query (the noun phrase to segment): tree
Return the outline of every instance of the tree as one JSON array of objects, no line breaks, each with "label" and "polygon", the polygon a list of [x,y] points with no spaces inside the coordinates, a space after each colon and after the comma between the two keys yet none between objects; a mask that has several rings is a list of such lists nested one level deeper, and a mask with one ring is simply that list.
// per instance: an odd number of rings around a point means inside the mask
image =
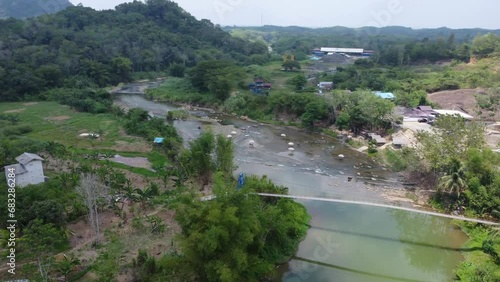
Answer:
[{"label": "tree", "polygon": [[75,256],[69,256],[69,257],[64,254],[62,260],[57,262],[56,262],[55,266],[59,273],[61,273],[66,281],[67,281],[68,277],[71,272],[75,270],[75,267],[81,264],[80,260],[79,259],[74,257]]},{"label": "tree", "polygon": [[95,234],[95,244],[100,244],[100,231],[99,214],[98,205],[99,201],[103,199],[108,193],[108,187],[99,182],[98,177],[93,174],[83,174],[83,172],[80,176],[80,184],[76,188],[77,193],[82,197],[86,206],[88,210],[88,216],[90,223],[91,227]]},{"label": "tree", "polygon": [[132,62],[127,58],[121,57],[116,57],[118,58],[113,58],[111,62],[111,70],[112,74],[114,77],[114,83],[125,82],[129,82],[131,79],[132,66]]},{"label": "tree", "polygon": [[266,193],[281,190],[266,179],[249,178],[248,182],[243,189],[237,191],[232,182],[228,182],[222,173],[218,173],[214,178],[214,192],[217,196],[214,200],[203,202],[191,195],[184,195],[176,212],[176,219],[182,229],[180,240],[182,249],[182,264],[188,266],[198,278],[207,281],[256,281],[272,271],[275,267],[275,263],[291,255],[295,252],[299,242],[307,229],[306,224],[309,219],[305,208],[289,199],[283,199],[267,202],[260,197],[252,194],[256,190]]},{"label": "tree", "polygon": [[309,103],[308,103],[305,108],[305,113],[301,116],[302,124],[306,127],[311,128],[314,126],[314,122],[321,120],[327,117],[328,113],[328,111],[327,107],[325,103],[321,101],[313,101]]},{"label": "tree", "polygon": [[64,206],[54,200],[50,199],[50,200],[41,201],[37,201],[33,202],[31,206],[28,209],[26,213],[26,220],[29,222],[35,219],[40,219],[44,223],[49,224],[49,223],[59,227],[63,226],[65,222]]},{"label": "tree", "polygon": [[303,88],[307,83],[307,78],[302,74],[300,74],[295,76],[290,80],[290,84],[291,84],[294,86],[295,90],[302,90]]},{"label": "tree", "polygon": [[485,57],[494,53],[496,53],[500,52],[500,36],[495,35],[491,33],[484,35],[475,37],[472,44],[472,53],[476,56],[480,58]]},{"label": "tree", "polygon": [[229,98],[232,87],[233,89],[231,78],[228,76],[218,75],[220,76],[214,76],[208,84],[207,86],[210,92],[212,92],[219,100],[224,101],[228,98]]},{"label": "tree", "polygon": [[210,60],[208,61],[203,61],[197,64],[189,73],[189,78],[194,87],[202,92],[209,91],[216,95],[217,98],[223,101],[228,98],[231,91],[236,85],[238,81],[240,81],[245,78],[245,74],[242,68],[230,61],[220,60]]},{"label": "tree", "polygon": [[484,135],[484,127],[481,123],[473,121],[467,121],[457,116],[445,115],[439,117],[436,121],[434,126],[431,132],[420,132],[416,135],[419,145],[418,150],[420,155],[427,161],[431,168],[437,171],[441,171],[446,172],[449,165],[453,163],[453,159],[462,161],[466,159],[467,153],[470,149],[479,149],[484,148],[485,144]]},{"label": "tree", "polygon": [[349,114],[345,112],[341,112],[337,118],[336,119],[335,124],[339,130],[343,130],[348,128],[350,123],[350,118]]},{"label": "tree", "polygon": [[460,196],[460,192],[467,187],[465,176],[465,170],[464,166],[460,161],[456,159],[452,159],[449,168],[450,166],[449,172],[445,175],[441,177],[439,187],[447,191],[451,194],[451,193],[455,192],[458,199]]},{"label": "tree", "polygon": [[290,60],[286,60],[282,65],[282,66],[285,70],[286,71],[293,71],[295,69],[300,70],[301,68],[301,66],[299,62]]},{"label": "tree", "polygon": [[50,224],[44,224],[42,220],[36,218],[24,231],[24,235],[22,239],[27,249],[31,252],[32,256],[37,258],[39,271],[40,275],[44,281],[48,281],[48,274],[50,266],[48,259],[50,255],[54,254],[59,250],[66,248],[68,246],[68,242],[64,234],[64,232]]},{"label": "tree", "polygon": [[231,177],[235,167],[233,162],[234,156],[234,145],[232,139],[226,137],[222,135],[218,135],[216,138],[215,151],[215,162],[217,171],[221,171],[228,179]]},{"label": "tree", "polygon": [[184,77],[185,73],[185,66],[181,64],[173,64],[172,66],[171,64],[169,71],[170,75],[174,77],[178,77],[180,78]]},{"label": "tree", "polygon": [[212,154],[214,150],[214,136],[212,132],[203,132],[199,138],[191,142],[190,141],[190,146],[189,155],[190,161],[189,166],[194,173],[198,178],[203,185],[205,185],[209,183],[214,168],[214,164],[212,160]]}]

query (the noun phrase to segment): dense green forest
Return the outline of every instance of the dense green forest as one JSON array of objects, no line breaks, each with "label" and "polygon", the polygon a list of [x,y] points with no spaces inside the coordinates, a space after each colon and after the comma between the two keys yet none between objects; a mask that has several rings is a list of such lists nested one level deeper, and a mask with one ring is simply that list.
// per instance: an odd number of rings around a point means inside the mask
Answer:
[{"label": "dense green forest", "polygon": [[49,14],[55,13],[68,7],[73,6],[68,0],[49,0],[51,1],[43,0],[0,0],[0,18],[21,18],[19,19],[35,17],[40,15]]},{"label": "dense green forest", "polygon": [[100,87],[132,80],[132,72],[158,72],[168,70],[171,65],[178,64],[188,67],[194,66],[201,61],[211,59],[229,59],[241,64],[249,63],[255,56],[267,56],[267,47],[261,43],[251,43],[231,36],[206,20],[199,21],[179,7],[176,3],[164,0],[143,3],[138,1],[118,5],[115,10],[98,11],[80,6],[70,7],[56,14],[25,20],[8,19],[0,21],[0,35],[2,42],[0,49],[0,100],[20,100],[27,96],[37,96],[42,92],[52,88],[63,87],[67,88]]}]

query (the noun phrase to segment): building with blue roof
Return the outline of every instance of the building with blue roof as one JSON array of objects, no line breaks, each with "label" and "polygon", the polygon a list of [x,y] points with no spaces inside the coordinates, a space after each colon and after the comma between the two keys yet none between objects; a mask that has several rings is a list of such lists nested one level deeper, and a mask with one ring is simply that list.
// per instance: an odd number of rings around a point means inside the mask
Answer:
[{"label": "building with blue roof", "polygon": [[392,100],[395,99],[395,95],[394,94],[390,92],[385,92],[377,91],[375,92],[374,93],[374,94],[381,98],[386,99]]},{"label": "building with blue roof", "polygon": [[157,136],[154,140],[154,144],[163,144],[164,138],[158,137]]}]

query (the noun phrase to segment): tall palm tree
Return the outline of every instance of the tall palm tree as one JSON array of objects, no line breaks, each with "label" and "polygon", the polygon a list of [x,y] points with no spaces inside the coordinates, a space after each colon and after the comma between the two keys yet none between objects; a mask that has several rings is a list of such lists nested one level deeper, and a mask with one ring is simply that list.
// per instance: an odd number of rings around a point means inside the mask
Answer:
[{"label": "tall palm tree", "polygon": [[455,159],[451,161],[450,169],[448,173],[440,178],[439,188],[451,193],[455,192],[458,199],[460,196],[460,192],[468,186],[465,180],[465,168],[463,164],[459,161]]}]

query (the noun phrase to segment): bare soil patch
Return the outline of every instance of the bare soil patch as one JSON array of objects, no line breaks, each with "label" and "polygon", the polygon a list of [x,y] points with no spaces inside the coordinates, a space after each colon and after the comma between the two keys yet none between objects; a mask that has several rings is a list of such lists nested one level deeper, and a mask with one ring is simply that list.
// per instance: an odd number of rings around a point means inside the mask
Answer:
[{"label": "bare soil patch", "polygon": [[469,114],[473,114],[477,108],[477,99],[473,96],[483,90],[473,89],[460,89],[462,90],[457,90],[443,91],[430,94],[428,96],[429,99],[443,108],[453,110],[460,110],[465,112]]},{"label": "bare soil patch", "polygon": [[48,117],[45,119],[52,121],[62,121],[72,118],[68,116],[51,116],[53,117]]},{"label": "bare soil patch", "polygon": [[[94,235],[87,219],[82,219],[78,221],[69,225],[68,224],[68,229],[72,231],[74,235],[70,239],[70,245],[73,250],[78,250],[91,243],[94,239]],[[111,211],[107,211],[99,214],[99,222],[100,220],[102,230],[108,229],[115,224],[121,221],[121,219],[115,216],[115,214]]]},{"label": "bare soil patch", "polygon": [[16,109],[4,111],[3,113],[18,113],[22,112],[26,110],[26,108],[19,108],[21,109]]},{"label": "bare soil patch", "polygon": [[148,144],[141,140],[136,140],[138,141],[134,142],[121,141],[120,140],[115,142],[115,145],[111,148],[116,151],[129,152],[135,152],[146,153],[151,151],[152,146]]},{"label": "bare soil patch", "polygon": [[443,91],[434,93],[427,95],[430,101],[437,104],[444,109],[457,110],[462,111],[475,117],[480,119],[487,120],[492,120],[500,118],[500,110],[494,113],[484,109],[480,109],[477,102],[476,95],[488,95],[486,89],[462,89],[458,90]]},{"label": "bare soil patch", "polygon": [[123,157],[119,155],[115,155],[114,157],[109,159],[111,161],[124,164],[133,167],[144,168],[149,169],[151,168],[151,164],[147,158],[139,157],[132,158],[130,157]]}]

